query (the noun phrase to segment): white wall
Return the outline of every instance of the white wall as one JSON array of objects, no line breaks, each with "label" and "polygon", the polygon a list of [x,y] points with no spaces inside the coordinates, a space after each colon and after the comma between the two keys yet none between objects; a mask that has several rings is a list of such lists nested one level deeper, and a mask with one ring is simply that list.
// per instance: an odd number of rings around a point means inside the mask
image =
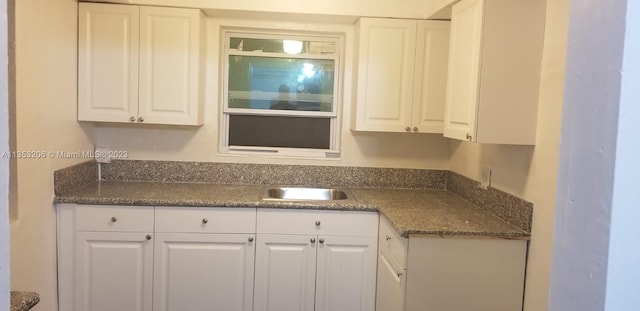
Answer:
[{"label": "white wall", "polygon": [[621,96],[619,114],[615,167],[614,190],[612,204],[612,215],[607,277],[607,289],[605,310],[612,311],[637,309],[640,305],[640,296],[637,291],[640,287],[640,248],[631,246],[637,244],[637,239],[640,235],[640,227],[637,223],[640,219],[640,197],[637,192],[637,178],[640,174],[640,148],[636,134],[640,132],[640,125],[637,121],[640,116],[640,89],[638,85],[640,78],[640,15],[640,5],[638,1],[631,0],[627,2],[625,50],[623,57]]},{"label": "white wall", "polygon": [[[9,160],[5,158],[0,158],[0,310],[9,310],[10,298],[9,294],[10,290],[9,234]],[[7,36],[8,32],[7,19],[7,0],[0,0],[0,19],[0,65],[4,66],[0,72],[0,153],[9,150],[9,130],[8,81],[8,73],[7,69],[8,59],[8,40]]]},{"label": "white wall", "polygon": [[566,47],[568,23],[569,0],[547,1],[547,14],[538,113],[537,141],[535,147],[496,145],[483,145],[460,142],[451,143],[450,170],[480,181],[482,167],[492,168],[492,186],[528,200],[534,203],[532,237],[530,242],[525,293],[525,311],[538,311],[547,309],[551,263],[555,209],[556,185],[563,99],[563,90],[565,75]]},{"label": "white wall", "polygon": [[[351,99],[353,58],[353,24],[319,24],[295,22],[277,22],[222,19],[208,19],[208,34],[207,92],[205,108],[205,125],[199,128],[138,125],[98,125],[95,130],[96,145],[109,146],[114,150],[128,151],[131,159],[188,161],[299,164],[342,166],[358,166],[447,169],[449,141],[440,135],[431,134],[383,133],[358,133],[350,131],[350,123],[352,111]],[[217,154],[219,138],[218,124],[219,120],[219,36],[221,24],[247,27],[308,30],[346,33],[346,47],[342,118],[342,155],[340,160],[314,160],[261,158],[256,156],[234,157]]]},{"label": "white wall", "polygon": [[[17,150],[71,151],[92,150],[92,145],[88,136],[91,128],[83,128],[76,122],[77,70],[77,0],[17,0],[16,5],[16,52]],[[43,160],[28,159],[18,160],[18,220],[11,223],[11,285],[13,289],[37,291],[42,299],[37,308],[41,310],[57,310],[56,285],[55,212],[52,205],[53,189],[53,171],[84,160],[69,160],[48,158]]]},{"label": "white wall", "polygon": [[636,310],[640,304],[638,289],[640,285],[640,252],[636,246],[640,230],[637,223],[640,218],[637,178],[640,173],[640,149],[637,141],[640,93],[638,86],[640,79],[640,62],[637,58],[640,52],[640,7],[636,0],[593,3],[575,3],[571,6],[565,102],[558,181],[559,181],[554,252],[549,310]]}]

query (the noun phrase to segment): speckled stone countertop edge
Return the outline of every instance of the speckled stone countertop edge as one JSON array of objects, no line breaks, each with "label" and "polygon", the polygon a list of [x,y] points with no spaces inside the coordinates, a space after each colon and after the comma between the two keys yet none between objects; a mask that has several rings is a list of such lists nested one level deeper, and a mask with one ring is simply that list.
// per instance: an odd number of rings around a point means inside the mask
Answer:
[{"label": "speckled stone countertop edge", "polygon": [[[58,203],[98,205],[145,206],[197,207],[242,208],[269,208],[292,209],[327,210],[360,211],[376,212],[390,220],[391,224],[400,236],[407,238],[411,235],[429,235],[445,237],[472,237],[479,238],[483,237],[495,239],[530,239],[530,234],[510,224],[512,229],[498,232],[490,231],[468,231],[457,229],[437,229],[433,228],[425,229],[408,228],[394,221],[395,217],[384,212],[383,208],[372,202],[357,197],[344,201],[274,201],[260,199],[259,190],[255,197],[251,196],[241,200],[189,199],[176,199],[128,198],[115,196],[103,197],[88,195],[55,195],[53,202]],[[250,187],[261,188],[265,185],[244,185]],[[422,190],[424,191],[439,191],[437,190]],[[417,192],[421,190],[410,189]],[[343,187],[349,191],[352,189]]]},{"label": "speckled stone countertop edge", "polygon": [[10,291],[10,298],[11,301],[10,306],[10,311],[25,311],[29,310],[37,304],[40,300],[38,293],[25,291]]},{"label": "speckled stone countertop edge", "polygon": [[411,236],[434,236],[452,238],[458,237],[461,238],[481,238],[498,239],[521,240],[530,240],[530,234],[517,228],[514,225],[514,231],[510,232],[471,231],[449,230],[428,230],[408,229],[404,229],[395,222],[393,216],[388,215],[379,209],[378,211],[381,217],[385,217],[400,236],[404,238],[408,238]]},{"label": "speckled stone countertop edge", "polygon": [[68,196],[55,196],[53,203],[57,204],[61,203],[74,204],[99,205],[143,206],[158,206],[189,207],[248,208],[270,208],[293,209],[337,210],[351,210],[379,212],[378,208],[373,205],[354,201],[350,203],[327,203],[320,201],[267,201],[259,199],[255,201],[228,201],[222,200],[218,201],[206,200],[192,200],[188,199],[172,200],[113,198],[80,197]]}]

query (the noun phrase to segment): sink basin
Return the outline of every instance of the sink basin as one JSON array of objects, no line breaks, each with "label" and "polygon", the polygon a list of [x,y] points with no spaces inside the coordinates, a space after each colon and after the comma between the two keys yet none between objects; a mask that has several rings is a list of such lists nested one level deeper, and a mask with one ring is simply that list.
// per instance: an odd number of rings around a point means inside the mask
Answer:
[{"label": "sink basin", "polygon": [[348,199],[349,197],[346,190],[334,188],[318,188],[296,187],[267,186],[264,191],[262,199],[267,200],[312,200],[321,201],[344,200]]}]

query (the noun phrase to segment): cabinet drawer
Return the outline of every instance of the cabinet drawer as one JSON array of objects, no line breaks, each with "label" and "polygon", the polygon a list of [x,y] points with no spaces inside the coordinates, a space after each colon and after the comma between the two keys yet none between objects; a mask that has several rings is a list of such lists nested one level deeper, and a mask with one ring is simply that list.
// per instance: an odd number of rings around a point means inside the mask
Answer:
[{"label": "cabinet drawer", "polygon": [[154,208],[149,206],[118,206],[86,205],[79,205],[76,207],[75,220],[75,228],[79,231],[110,231],[133,232],[152,232],[154,224]]},{"label": "cabinet drawer", "polygon": [[258,209],[257,214],[257,233],[284,234],[301,234],[324,235],[357,236],[366,236],[373,237],[377,236],[378,226],[378,214],[374,212],[346,211],[304,210],[264,209]]},{"label": "cabinet drawer", "polygon": [[385,217],[380,217],[379,245],[381,253],[390,258],[390,260],[400,265],[398,268],[402,269],[406,269],[406,264],[408,239],[400,236]]},{"label": "cabinet drawer", "polygon": [[209,208],[165,207],[156,207],[156,213],[155,232],[162,232],[189,233],[255,233],[256,219],[256,208],[217,208],[213,207]]}]

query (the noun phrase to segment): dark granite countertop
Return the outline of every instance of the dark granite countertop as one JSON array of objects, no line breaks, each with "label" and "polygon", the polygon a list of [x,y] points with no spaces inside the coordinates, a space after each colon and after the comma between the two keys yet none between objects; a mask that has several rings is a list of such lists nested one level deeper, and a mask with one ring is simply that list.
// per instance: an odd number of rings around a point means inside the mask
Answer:
[{"label": "dark granite countertop", "polygon": [[37,304],[40,300],[39,296],[36,292],[16,291],[10,291],[10,311],[25,311],[29,310]]},{"label": "dark granite countertop", "polygon": [[322,209],[377,211],[385,216],[400,234],[405,237],[414,234],[449,235],[460,236],[479,236],[516,239],[526,239],[530,234],[502,220],[447,191],[436,190],[369,188],[348,188],[355,198],[342,201],[267,201],[260,198],[263,185],[234,185],[203,183],[124,182],[118,181],[103,181],[89,184],[56,196],[53,202],[63,203],[114,205],[186,206],[203,207],[246,207]]}]

